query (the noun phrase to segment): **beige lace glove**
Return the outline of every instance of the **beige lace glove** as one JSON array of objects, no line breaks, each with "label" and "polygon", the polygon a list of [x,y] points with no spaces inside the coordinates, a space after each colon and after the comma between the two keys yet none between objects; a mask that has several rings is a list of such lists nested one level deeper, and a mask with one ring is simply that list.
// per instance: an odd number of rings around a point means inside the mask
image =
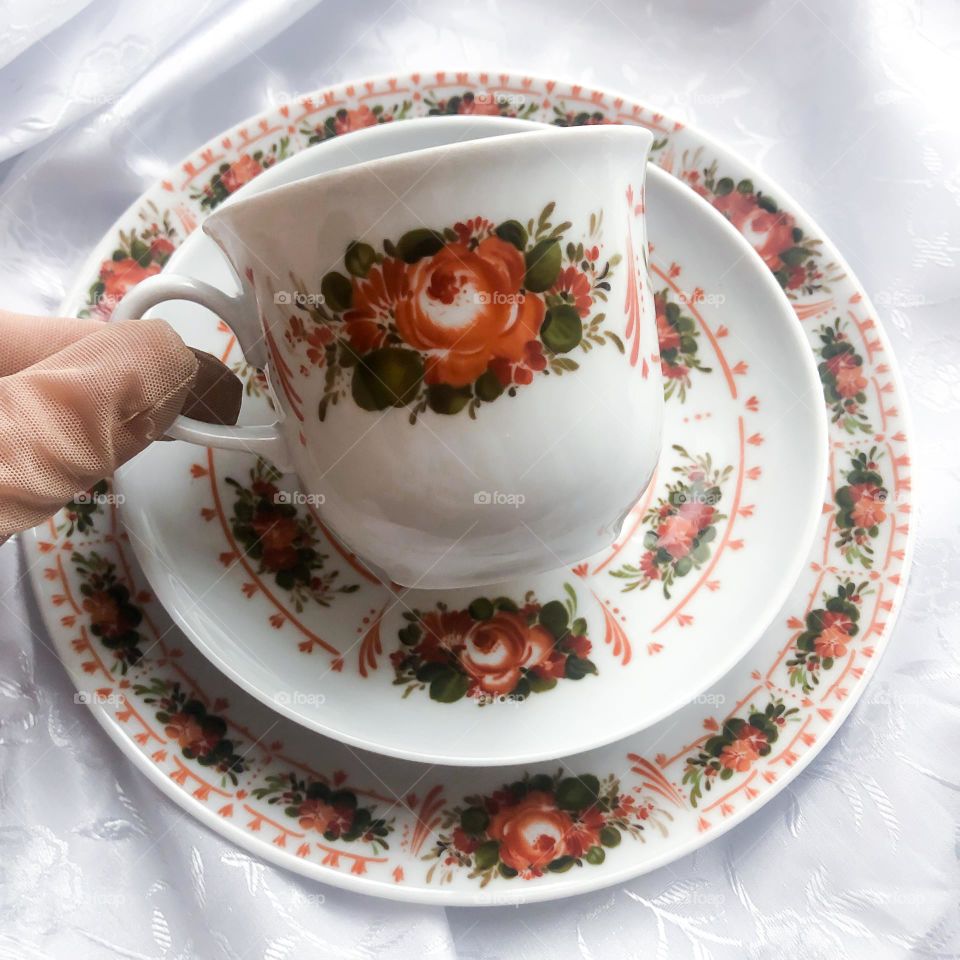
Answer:
[{"label": "beige lace glove", "polygon": [[214,423],[235,423],[242,396],[242,384],[216,357],[189,349],[165,321],[139,320],[108,324],[96,320],[32,317],[0,311],[0,542],[14,532],[34,526],[163,435],[179,412]]}]

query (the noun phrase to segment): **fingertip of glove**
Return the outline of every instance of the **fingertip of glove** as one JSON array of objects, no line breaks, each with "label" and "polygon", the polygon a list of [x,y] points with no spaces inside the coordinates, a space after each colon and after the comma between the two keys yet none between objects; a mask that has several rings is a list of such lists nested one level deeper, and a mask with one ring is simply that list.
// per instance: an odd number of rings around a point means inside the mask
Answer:
[{"label": "fingertip of glove", "polygon": [[111,325],[131,351],[131,358],[168,370],[173,379],[187,381],[196,375],[199,365],[198,359],[166,320],[152,318],[121,321]]}]

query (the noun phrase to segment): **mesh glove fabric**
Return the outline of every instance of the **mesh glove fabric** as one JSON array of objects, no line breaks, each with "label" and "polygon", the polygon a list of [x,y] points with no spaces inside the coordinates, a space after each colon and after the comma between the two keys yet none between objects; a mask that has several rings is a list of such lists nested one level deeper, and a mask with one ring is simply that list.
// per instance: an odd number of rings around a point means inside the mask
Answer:
[{"label": "mesh glove fabric", "polygon": [[0,538],[35,525],[162,436],[180,412],[215,423],[235,423],[243,391],[240,381],[213,356],[190,349],[165,321],[154,319],[109,323],[71,318],[40,318],[0,312]]}]

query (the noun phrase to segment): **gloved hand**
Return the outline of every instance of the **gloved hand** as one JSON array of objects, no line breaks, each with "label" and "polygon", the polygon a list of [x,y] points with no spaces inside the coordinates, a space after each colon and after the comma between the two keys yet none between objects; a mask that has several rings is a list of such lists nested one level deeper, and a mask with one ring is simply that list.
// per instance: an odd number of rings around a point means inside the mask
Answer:
[{"label": "gloved hand", "polygon": [[214,356],[187,347],[173,329],[163,320],[135,320],[116,323],[70,318],[33,317],[0,311],[0,543],[13,532],[34,526],[146,447],[152,441],[161,438],[179,413],[214,423],[236,423],[242,397],[242,383]]}]

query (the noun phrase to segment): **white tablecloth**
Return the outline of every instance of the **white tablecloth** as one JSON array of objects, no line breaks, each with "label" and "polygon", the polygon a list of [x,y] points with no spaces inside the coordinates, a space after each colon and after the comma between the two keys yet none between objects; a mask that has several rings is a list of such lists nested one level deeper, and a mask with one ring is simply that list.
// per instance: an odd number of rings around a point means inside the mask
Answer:
[{"label": "white tablecloth", "polygon": [[958,833],[960,747],[960,433],[960,155],[956,100],[960,82],[960,8],[951,0],[774,0],[767,2],[584,0],[369,0],[339,3],[176,0],[147,4],[102,0],[5,0],[0,15],[0,303],[25,310],[53,311],[90,247],[140,191],[198,143],[278,99],[367,74],[433,68],[503,66],[621,90],[701,126],[750,158],[793,193],[836,241],[871,294],[905,371],[915,422],[919,536],[911,587],[891,645],[863,702],[814,764],[762,812],[695,855],[621,887],[543,906],[447,911],[387,903],[319,886],[259,862],[192,821],[128,764],[75,698],[38,618],[15,546],[0,549],[0,958],[408,958],[735,958],[956,957],[960,952]]}]

